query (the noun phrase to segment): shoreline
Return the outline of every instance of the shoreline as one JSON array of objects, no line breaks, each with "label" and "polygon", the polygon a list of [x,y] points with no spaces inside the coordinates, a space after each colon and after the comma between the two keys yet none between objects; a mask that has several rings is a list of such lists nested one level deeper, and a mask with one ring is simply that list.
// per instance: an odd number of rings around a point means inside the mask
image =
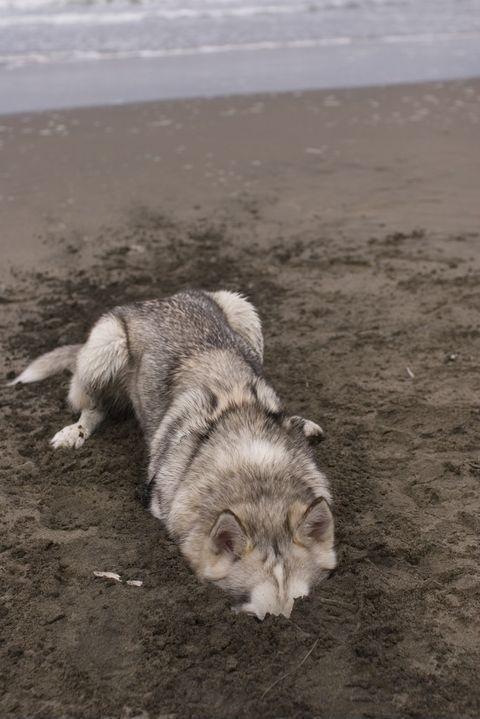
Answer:
[{"label": "shoreline", "polygon": [[0,116],[29,112],[35,112],[179,99],[193,99],[270,93],[338,89],[470,79],[480,76],[479,33],[430,38],[426,35],[371,39],[329,38],[277,46],[273,43],[246,45],[244,50],[232,46],[228,51],[197,53],[194,49],[179,55],[152,57],[125,59],[27,64],[9,68],[0,67]]}]

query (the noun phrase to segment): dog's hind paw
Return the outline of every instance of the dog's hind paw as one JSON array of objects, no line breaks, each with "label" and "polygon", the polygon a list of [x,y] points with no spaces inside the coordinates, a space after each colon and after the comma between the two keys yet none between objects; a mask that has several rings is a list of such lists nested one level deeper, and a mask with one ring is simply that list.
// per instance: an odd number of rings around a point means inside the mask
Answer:
[{"label": "dog's hind paw", "polygon": [[87,438],[87,434],[83,426],[79,422],[65,427],[54,435],[50,442],[50,443],[55,449],[62,448],[72,448],[77,449],[81,447]]}]

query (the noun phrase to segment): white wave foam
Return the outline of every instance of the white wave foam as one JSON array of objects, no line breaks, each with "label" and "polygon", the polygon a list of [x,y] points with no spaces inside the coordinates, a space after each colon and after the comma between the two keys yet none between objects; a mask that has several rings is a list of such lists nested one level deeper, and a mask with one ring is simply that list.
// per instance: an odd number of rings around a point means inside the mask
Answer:
[{"label": "white wave foam", "polygon": [[40,64],[108,60],[145,59],[150,59],[222,53],[237,51],[253,51],[264,50],[314,47],[318,45],[330,46],[334,45],[349,44],[351,40],[346,38],[329,38],[316,41],[308,40],[301,40],[286,42],[266,41],[240,44],[208,45],[184,48],[158,49],[147,49],[122,51],[85,51],[81,50],[67,51],[57,51],[49,53],[34,53],[0,55],[0,64],[4,64],[10,67],[16,67],[28,64]]},{"label": "white wave foam", "polygon": [[238,44],[212,45],[205,45],[196,47],[165,49],[151,49],[120,51],[57,51],[49,53],[34,53],[0,55],[0,64],[9,69],[13,69],[32,64],[42,64],[140,59],[155,59],[188,56],[216,54],[234,52],[263,51],[285,49],[303,49],[342,46],[346,45],[375,43],[379,44],[420,43],[426,44],[455,39],[480,39],[480,32],[429,33],[379,36],[374,36],[362,38],[347,36],[289,41],[267,41]]},{"label": "white wave foam", "polygon": [[210,8],[196,9],[190,8],[166,9],[151,9],[127,10],[111,12],[71,12],[45,14],[13,15],[0,18],[0,27],[35,25],[106,25],[127,24],[155,19],[169,20],[196,19],[216,19],[242,17],[250,17],[262,14],[295,14],[311,10],[308,5],[289,6],[285,5],[261,5],[227,8]]},{"label": "white wave foam", "polygon": [[[404,4],[407,0],[319,0],[315,2],[301,3],[290,0],[284,3],[247,5],[229,0],[220,5],[209,5],[203,0],[193,6],[179,6],[177,1],[169,8],[165,2],[160,8],[151,2],[142,7],[134,6],[125,7],[123,2],[121,8],[105,10],[103,4],[94,5],[88,4],[88,9],[82,10],[82,3],[74,4],[66,0],[14,0],[0,0],[0,10],[10,10],[12,14],[4,14],[0,19],[0,27],[8,27],[32,25],[76,25],[80,24],[103,25],[112,25],[139,22],[153,18],[167,20],[179,20],[245,18],[263,14],[276,15],[311,13],[336,8],[346,8]],[[25,14],[19,10],[31,12]]]},{"label": "white wave foam", "polygon": [[[37,11],[61,9],[67,10],[73,8],[78,9],[85,6],[91,9],[106,7],[127,6],[136,7],[136,0],[77,0],[0,0],[0,11],[9,10],[13,12]],[[244,3],[240,0],[147,0],[141,4],[150,8],[160,6],[165,9],[169,7],[173,10],[193,9],[200,10],[204,8],[236,7],[241,8]],[[335,6],[341,8],[354,4],[363,5],[380,5],[403,4],[411,3],[413,0],[356,0],[314,0],[308,5],[314,10]],[[294,7],[298,6],[298,0],[283,0],[280,4],[286,7],[290,6]],[[268,5],[268,0],[264,3]]]}]

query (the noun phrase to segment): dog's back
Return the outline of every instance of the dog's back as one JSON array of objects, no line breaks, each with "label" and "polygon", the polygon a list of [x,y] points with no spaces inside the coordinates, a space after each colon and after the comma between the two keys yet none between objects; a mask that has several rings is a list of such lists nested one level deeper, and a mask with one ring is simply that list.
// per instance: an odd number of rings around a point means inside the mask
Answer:
[{"label": "dog's back", "polygon": [[189,290],[177,294],[169,298],[116,307],[111,314],[120,321],[125,332],[128,350],[128,392],[137,416],[148,439],[157,428],[173,397],[179,390],[182,382],[202,383],[202,367],[208,366],[211,370],[216,357],[222,353],[227,365],[235,364],[237,370],[244,366],[249,374],[260,375],[262,371],[262,348],[260,322],[252,305],[238,295],[231,293],[209,293],[197,290]]}]

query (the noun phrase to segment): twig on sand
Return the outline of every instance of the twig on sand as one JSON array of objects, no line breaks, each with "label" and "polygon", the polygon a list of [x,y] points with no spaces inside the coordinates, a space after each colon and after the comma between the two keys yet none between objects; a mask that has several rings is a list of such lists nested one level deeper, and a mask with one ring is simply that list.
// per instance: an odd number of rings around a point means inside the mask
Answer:
[{"label": "twig on sand", "polygon": [[323,603],[334,606],[346,609],[353,609],[352,605],[342,601],[334,599],[332,599],[324,597],[317,597],[317,600]]},{"label": "twig on sand", "polygon": [[410,367],[407,366],[406,368],[406,372],[407,376],[411,379],[414,379],[415,377],[414,373],[413,372]]},{"label": "twig on sand", "polygon": [[260,699],[264,700],[263,699],[269,691],[291,674],[293,673],[301,667],[312,653],[319,641],[318,637],[312,646],[299,663],[294,667],[282,675],[266,688],[262,694]]},{"label": "twig on sand", "polygon": [[119,582],[121,582],[121,578],[119,574],[114,572],[108,571],[94,571],[93,573],[95,577],[99,578],[103,578],[113,580]]},{"label": "twig on sand", "polygon": [[[121,577],[118,573],[109,571],[93,571],[94,577],[100,578],[117,581],[117,582],[122,583],[123,581]],[[139,587],[143,586],[143,580],[126,580],[127,585]]]}]

